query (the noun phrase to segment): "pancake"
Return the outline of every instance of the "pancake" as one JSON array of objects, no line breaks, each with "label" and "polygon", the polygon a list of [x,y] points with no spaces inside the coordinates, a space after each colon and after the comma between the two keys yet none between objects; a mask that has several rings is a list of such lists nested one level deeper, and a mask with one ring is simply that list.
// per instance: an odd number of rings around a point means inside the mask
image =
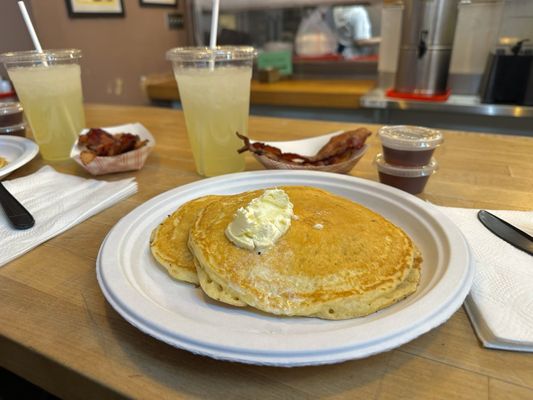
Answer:
[{"label": "pancake", "polygon": [[199,283],[192,255],[187,246],[189,231],[196,219],[199,213],[210,203],[220,198],[222,196],[205,196],[188,202],[184,204],[177,210],[166,218],[158,227],[153,230],[150,240],[150,247],[153,256],[168,272],[175,279],[195,284]]},{"label": "pancake", "polygon": [[420,277],[420,258],[417,250],[409,237],[399,228],[380,215],[354,202],[319,189],[301,186],[283,187],[294,206],[294,214],[298,217],[292,221],[289,230],[270,248],[260,253],[238,248],[225,237],[224,230],[232,220],[236,210],[262,194],[262,190],[227,196],[206,206],[199,216],[189,234],[189,248],[194,255],[201,287],[208,296],[223,301],[220,293],[263,311],[279,315],[318,317],[328,319],[344,319],[367,315],[401,300],[416,290]]}]

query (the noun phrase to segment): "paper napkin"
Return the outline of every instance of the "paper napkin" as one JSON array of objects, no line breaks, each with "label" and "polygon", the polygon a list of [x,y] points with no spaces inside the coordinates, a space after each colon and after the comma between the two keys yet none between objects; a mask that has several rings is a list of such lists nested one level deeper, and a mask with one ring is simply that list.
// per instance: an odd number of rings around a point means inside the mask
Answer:
[{"label": "paper napkin", "polygon": [[12,228],[3,210],[0,207],[0,267],[27,252],[44,242],[103,210],[137,192],[137,185],[133,178],[112,182],[82,178],[76,176],[59,173],[49,166],[45,166],[35,173],[28,176],[3,182],[4,186],[18,199],[33,216],[35,220],[35,226],[27,230],[17,230]]},{"label": "paper napkin", "polygon": [[[522,251],[517,249],[493,234],[477,220],[477,209],[470,209],[439,207],[460,229],[469,243],[475,262],[475,275],[472,289],[465,303],[466,309],[477,335],[485,347],[500,349],[533,352],[533,257]],[[490,212],[530,234],[533,234],[533,211],[512,211],[500,210]]]}]

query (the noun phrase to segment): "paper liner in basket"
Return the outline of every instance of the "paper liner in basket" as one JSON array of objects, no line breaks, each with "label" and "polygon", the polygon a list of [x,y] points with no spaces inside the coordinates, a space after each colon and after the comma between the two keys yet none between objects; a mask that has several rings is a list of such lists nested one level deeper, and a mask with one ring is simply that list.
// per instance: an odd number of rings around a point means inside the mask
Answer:
[{"label": "paper liner in basket", "polygon": [[313,165],[302,165],[281,161],[274,160],[262,155],[253,154],[254,158],[260,162],[266,169],[288,169],[303,170],[318,171],[338,173],[345,174],[349,173],[366,152],[368,145],[364,145],[362,148],[354,152],[350,158],[346,161],[334,164],[317,166]]},{"label": "paper liner in basket", "polygon": [[[331,172],[345,174],[349,173],[366,152],[368,148],[367,144],[352,153],[351,157],[347,160],[339,163],[327,165],[300,165],[293,163],[282,161],[274,160],[264,155],[253,154],[254,158],[262,164],[266,169],[288,169],[318,171]],[[303,139],[288,141],[272,141],[263,143],[279,148],[281,151],[299,154],[307,156],[313,156],[328,142],[331,137],[341,134],[344,131],[336,131],[324,135]],[[253,139],[251,142],[255,142]]]},{"label": "paper liner in basket", "polygon": [[[108,127],[103,127],[102,129],[112,134],[125,133],[131,133],[139,136],[141,140],[147,139],[148,143],[144,146],[138,149],[114,156],[105,156],[96,157],[90,164],[85,164],[81,161],[80,154],[83,149],[76,141],[71,151],[71,158],[74,160],[92,175],[101,175],[111,173],[121,172],[141,169],[155,144],[155,140],[149,131],[141,123],[134,123]],[[87,133],[90,129],[84,129],[79,135]]]}]

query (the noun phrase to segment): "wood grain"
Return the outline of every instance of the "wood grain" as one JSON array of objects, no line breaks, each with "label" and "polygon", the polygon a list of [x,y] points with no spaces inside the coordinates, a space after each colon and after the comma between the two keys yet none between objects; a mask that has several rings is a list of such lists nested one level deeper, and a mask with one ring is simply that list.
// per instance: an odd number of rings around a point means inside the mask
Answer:
[{"label": "wood grain", "polygon": [[[343,109],[355,109],[360,107],[359,102],[360,98],[374,88],[376,83],[372,80],[331,80],[307,79],[305,80],[284,80],[272,83],[263,83],[253,80],[251,84],[251,92],[250,99],[252,105],[290,106],[305,107],[319,107]],[[151,100],[178,101],[180,97],[177,85],[173,75],[169,74],[147,76],[142,84],[147,95]]]},{"label": "wood grain", "polygon": [[[533,398],[533,357],[529,354],[484,349],[480,345],[463,310],[458,310],[448,322],[398,349],[372,357],[328,366],[285,369],[244,365],[213,360],[176,349],[144,334],[122,319],[106,302],[97,284],[95,273],[95,261],[102,239],[119,219],[144,201],[171,188],[200,179],[195,173],[182,115],[179,111],[154,108],[88,105],[87,119],[89,126],[106,126],[137,121],[143,123],[155,136],[157,143],[144,168],[137,172],[105,176],[109,181],[135,175],[139,185],[139,193],[49,241],[0,269],[0,365],[64,398],[106,398],[127,397],[151,399],[230,398],[298,399],[307,398],[350,399],[449,399],[520,399]],[[445,132],[445,144],[435,152],[441,167],[420,197],[440,205],[510,209],[532,209],[533,202],[533,139],[524,137],[489,135],[467,132]],[[357,124],[261,118],[251,118],[250,133],[255,138],[277,140],[306,137],[334,130],[354,128]],[[370,150],[351,173],[355,176],[377,181],[377,174],[372,162],[373,156],[381,149],[374,134],[370,139]],[[52,164],[59,171],[89,177],[76,163],[69,161]],[[11,175],[12,179],[34,172],[44,164],[39,157]],[[247,157],[247,170],[262,169],[256,161]],[[378,126],[369,126],[374,133]]]}]

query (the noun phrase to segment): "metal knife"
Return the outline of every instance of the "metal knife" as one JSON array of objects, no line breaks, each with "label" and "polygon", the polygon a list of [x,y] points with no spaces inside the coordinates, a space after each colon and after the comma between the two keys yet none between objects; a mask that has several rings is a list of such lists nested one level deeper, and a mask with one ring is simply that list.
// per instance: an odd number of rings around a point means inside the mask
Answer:
[{"label": "metal knife", "polygon": [[33,217],[22,205],[0,182],[0,204],[4,209],[5,212],[13,227],[17,229],[28,229],[34,226],[35,222]]},{"label": "metal knife", "polygon": [[533,256],[533,237],[527,233],[523,231],[485,210],[480,210],[477,215],[482,224],[494,234],[515,247]]}]

